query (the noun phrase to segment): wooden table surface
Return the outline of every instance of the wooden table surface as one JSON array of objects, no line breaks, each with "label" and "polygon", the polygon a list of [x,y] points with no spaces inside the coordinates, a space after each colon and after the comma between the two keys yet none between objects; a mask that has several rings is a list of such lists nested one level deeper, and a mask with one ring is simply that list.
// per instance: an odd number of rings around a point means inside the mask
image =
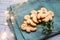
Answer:
[{"label": "wooden table surface", "polygon": [[[15,40],[14,37],[13,33],[11,31],[8,26],[4,25],[4,23],[5,23],[7,18],[6,17],[4,13],[6,11],[7,7],[8,7],[12,4],[14,4],[14,0],[0,0],[0,40]],[[60,40],[60,35],[58,35],[54,37],[47,40]],[[21,2],[22,1],[23,3],[23,1],[22,0],[20,1],[19,0],[17,1],[20,2]],[[17,3],[17,2],[16,2],[16,3]]]}]

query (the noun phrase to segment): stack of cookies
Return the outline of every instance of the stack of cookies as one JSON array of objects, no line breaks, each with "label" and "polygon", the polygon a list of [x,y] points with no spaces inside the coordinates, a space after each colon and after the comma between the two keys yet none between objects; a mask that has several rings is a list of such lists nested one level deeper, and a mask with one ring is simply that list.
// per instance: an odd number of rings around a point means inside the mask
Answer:
[{"label": "stack of cookies", "polygon": [[26,30],[26,32],[36,31],[37,30],[36,25],[39,23],[43,22],[47,22],[52,21],[54,16],[54,12],[50,11],[47,11],[47,9],[43,7],[44,8],[39,9],[41,10],[35,11],[37,10],[32,10],[30,15],[25,15],[24,18],[24,22],[21,26],[22,31],[23,30]]}]

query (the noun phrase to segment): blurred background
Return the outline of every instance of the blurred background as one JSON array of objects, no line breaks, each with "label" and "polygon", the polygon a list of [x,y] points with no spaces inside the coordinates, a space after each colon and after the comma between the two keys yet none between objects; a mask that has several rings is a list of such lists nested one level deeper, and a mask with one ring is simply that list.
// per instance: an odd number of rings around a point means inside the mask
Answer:
[{"label": "blurred background", "polygon": [[6,21],[7,17],[5,16],[5,12],[10,5],[15,4],[21,2],[25,2],[22,0],[0,0],[0,40],[15,40],[14,37],[13,33],[11,31],[8,26],[8,23]]}]

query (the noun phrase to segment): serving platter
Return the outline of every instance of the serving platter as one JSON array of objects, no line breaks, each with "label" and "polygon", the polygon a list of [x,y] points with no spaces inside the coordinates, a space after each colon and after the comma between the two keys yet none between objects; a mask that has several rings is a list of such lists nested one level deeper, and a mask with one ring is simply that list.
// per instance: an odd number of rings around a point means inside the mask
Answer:
[{"label": "serving platter", "polygon": [[[60,5],[59,7],[60,3],[59,5],[60,1],[58,0],[59,1],[55,0],[54,1],[50,0],[49,1],[47,0],[30,0],[27,2],[25,2],[21,4],[20,3],[11,5],[9,8],[6,9],[9,11],[10,16],[8,21],[10,29],[12,30],[15,36],[16,40],[44,40],[57,34],[60,34],[60,31],[59,33],[60,29],[60,20],[59,16],[60,18],[59,12],[60,14]],[[23,23],[23,19],[25,15],[29,15],[30,13],[30,11],[35,10],[39,10],[41,8],[44,7],[49,10],[52,10],[53,11],[55,15],[53,21],[54,22],[53,25],[54,27],[51,33],[52,34],[42,34],[42,30],[44,29],[40,28],[38,28],[42,26],[40,25],[36,26],[38,27],[37,30],[35,32],[27,33],[26,31],[22,31],[21,28],[21,24]],[[11,16],[15,17],[14,18],[14,20],[11,19]]]}]

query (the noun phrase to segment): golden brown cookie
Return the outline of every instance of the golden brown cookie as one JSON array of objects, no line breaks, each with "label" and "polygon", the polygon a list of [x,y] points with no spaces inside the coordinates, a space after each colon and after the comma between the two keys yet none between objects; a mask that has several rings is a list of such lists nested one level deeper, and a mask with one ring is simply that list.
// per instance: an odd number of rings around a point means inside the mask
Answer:
[{"label": "golden brown cookie", "polygon": [[22,30],[26,30],[27,24],[22,24],[21,27]]},{"label": "golden brown cookie", "polygon": [[35,27],[30,27],[31,32],[32,31],[36,31],[38,29]]},{"label": "golden brown cookie", "polygon": [[54,12],[50,11],[49,12],[49,16],[50,14],[53,18],[54,16]]},{"label": "golden brown cookie", "polygon": [[49,18],[47,17],[41,20],[44,22],[49,22]]},{"label": "golden brown cookie", "polygon": [[35,23],[38,23],[37,18],[37,11],[33,10],[31,11],[31,15],[30,15],[32,19]]},{"label": "golden brown cookie", "polygon": [[33,26],[36,26],[36,22],[35,24],[31,18],[30,20],[30,15],[26,15],[24,18],[25,21],[23,22],[29,24]]},{"label": "golden brown cookie", "polygon": [[31,32],[30,29],[31,28],[27,26],[26,31],[27,32]]}]

